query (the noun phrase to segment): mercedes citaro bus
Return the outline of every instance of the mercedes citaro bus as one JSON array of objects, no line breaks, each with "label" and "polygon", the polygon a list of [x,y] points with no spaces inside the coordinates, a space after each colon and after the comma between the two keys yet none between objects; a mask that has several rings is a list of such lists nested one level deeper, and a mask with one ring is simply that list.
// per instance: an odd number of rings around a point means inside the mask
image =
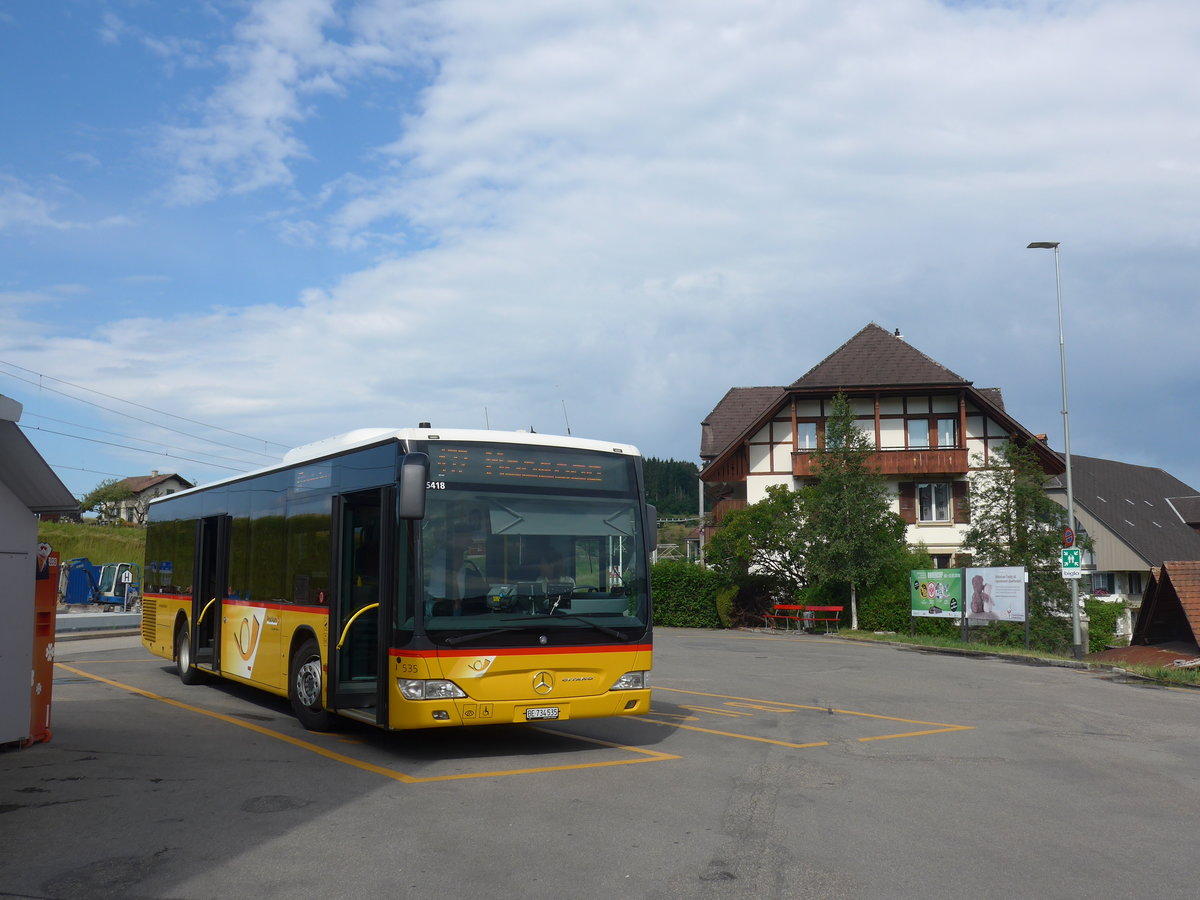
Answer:
[{"label": "mercedes citaro bus", "polygon": [[175,662],[184,684],[218,676],[287,697],[304,727],[324,731],[341,716],[391,729],[560,720],[646,713],[650,704],[651,624],[649,557],[655,545],[655,511],[645,504],[640,454],[630,445],[532,433],[433,429],[424,424],[416,428],[361,430],[294,449],[279,465],[156,499],[149,507],[141,630],[144,647]]}]

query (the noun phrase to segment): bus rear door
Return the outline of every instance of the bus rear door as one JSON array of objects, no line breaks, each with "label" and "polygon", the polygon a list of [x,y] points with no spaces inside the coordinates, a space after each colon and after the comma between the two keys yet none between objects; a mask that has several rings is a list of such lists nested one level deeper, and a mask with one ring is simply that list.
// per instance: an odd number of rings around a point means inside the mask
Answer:
[{"label": "bus rear door", "polygon": [[220,629],[223,612],[223,603],[228,579],[230,518],[226,516],[213,516],[200,519],[197,531],[196,557],[197,562],[192,598],[191,658],[198,667],[219,672],[220,658]]}]

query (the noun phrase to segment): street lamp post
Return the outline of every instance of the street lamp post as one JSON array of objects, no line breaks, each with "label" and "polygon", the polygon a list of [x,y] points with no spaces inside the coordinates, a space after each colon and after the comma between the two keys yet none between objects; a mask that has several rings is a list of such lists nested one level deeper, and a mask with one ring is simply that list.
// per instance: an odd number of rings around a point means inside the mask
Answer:
[{"label": "street lamp post", "polygon": [[[1063,317],[1063,310],[1061,298],[1061,283],[1059,263],[1059,242],[1033,242],[1027,245],[1027,249],[1053,249],[1055,264],[1056,296],[1059,332],[1060,366],[1062,390],[1062,410],[1064,434],[1065,468],[1067,497],[1068,527],[1075,529],[1075,514],[1073,498],[1070,439]],[[1083,653],[1078,592],[1078,579],[1068,579],[1070,583],[1073,639],[1073,654],[1076,659],[1083,659]]]}]

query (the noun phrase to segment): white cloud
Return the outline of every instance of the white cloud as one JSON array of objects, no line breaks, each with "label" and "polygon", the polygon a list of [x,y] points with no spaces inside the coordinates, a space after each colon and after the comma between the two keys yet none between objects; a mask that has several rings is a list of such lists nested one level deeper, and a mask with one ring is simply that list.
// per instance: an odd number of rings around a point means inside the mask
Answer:
[{"label": "white cloud", "polygon": [[60,219],[56,214],[56,206],[52,201],[38,193],[37,189],[19,179],[10,176],[0,175],[0,231],[19,228],[45,228],[62,230],[74,227],[73,223]]},{"label": "white cloud", "polygon": [[[429,421],[492,426],[557,428],[566,402],[574,432],[640,441],[659,455],[694,456],[699,420],[730,385],[789,383],[870,320],[901,329],[916,347],[978,384],[1004,386],[1012,410],[1035,432],[1056,428],[1057,349],[1048,261],[1023,251],[1029,240],[1062,239],[1080,430],[1100,442],[1112,424],[1097,408],[1103,397],[1130,406],[1127,434],[1140,397],[1156,391],[1172,396],[1196,377],[1194,284],[1200,84],[1179,75],[1193,63],[1200,13],[1183,1],[947,5],[921,0],[858,4],[747,2],[340,3],[297,0],[256,4],[220,55],[229,77],[213,86],[192,124],[174,127],[169,142],[180,163],[174,199],[195,203],[230,193],[288,193],[289,212],[264,220],[292,245],[395,254],[319,289],[246,308],[116,323],[104,335],[55,342],[55,354],[78,364],[129,347],[101,376],[112,392],[139,391],[197,415],[301,442],[344,427]],[[308,129],[321,128],[320,103],[351,110],[368,102],[396,110],[395,134],[372,147],[350,129],[337,135],[339,168],[329,169]],[[297,202],[299,171],[320,171],[321,190]],[[1165,264],[1151,280],[1144,274],[1152,247]]]}]

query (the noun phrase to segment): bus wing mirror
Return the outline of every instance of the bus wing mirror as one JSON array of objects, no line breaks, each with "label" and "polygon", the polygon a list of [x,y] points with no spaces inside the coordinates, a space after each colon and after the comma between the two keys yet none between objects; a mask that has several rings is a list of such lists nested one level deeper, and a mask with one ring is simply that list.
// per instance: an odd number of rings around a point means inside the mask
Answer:
[{"label": "bus wing mirror", "polygon": [[647,504],[647,525],[649,532],[649,550],[652,552],[656,550],[658,546],[657,537],[658,523],[657,510],[654,505]]},{"label": "bus wing mirror", "polygon": [[400,472],[398,502],[398,515],[400,519],[415,520],[423,519],[425,514],[427,481],[429,469],[429,456],[424,453],[408,453],[403,459]]}]

